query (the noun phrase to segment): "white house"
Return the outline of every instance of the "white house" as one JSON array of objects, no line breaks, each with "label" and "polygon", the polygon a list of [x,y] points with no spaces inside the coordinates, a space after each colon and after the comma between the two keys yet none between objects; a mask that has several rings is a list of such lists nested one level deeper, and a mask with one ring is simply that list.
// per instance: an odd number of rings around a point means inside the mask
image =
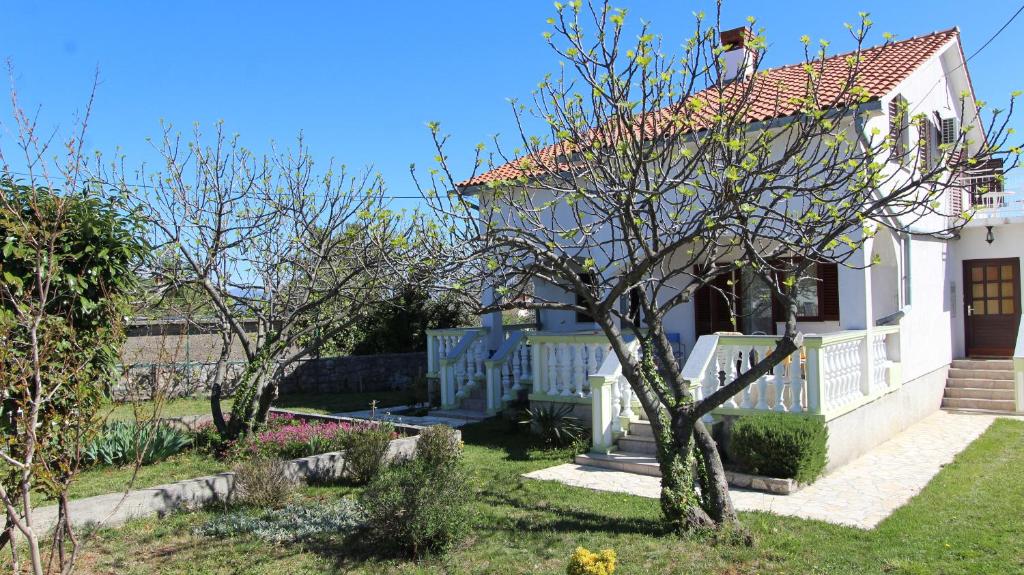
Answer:
[{"label": "white house", "polygon": [[[824,418],[830,430],[830,467],[841,465],[941,407],[1009,412],[1024,412],[1024,340],[1021,336],[1020,257],[1024,251],[1024,210],[1014,208],[995,176],[1002,168],[995,161],[963,175],[963,184],[945,199],[954,210],[973,208],[974,216],[958,236],[941,238],[882,231],[867,241],[859,257],[866,270],[834,265],[819,265],[817,287],[801,303],[800,329],[806,334],[802,350],[714,413],[716,419],[764,410]],[[589,461],[641,472],[656,472],[651,439],[605,339],[586,318],[569,311],[541,310],[535,329],[503,329],[497,316],[486,318],[482,328],[431,331],[428,342],[430,375],[439,379],[443,408],[495,412],[519,393],[527,393],[531,401],[575,404],[592,419],[594,449]],[[984,138],[973,106],[961,114],[961,93],[974,93],[956,28],[866,50],[864,73],[874,107],[861,130],[886,133],[892,120],[892,103],[902,98],[913,110],[927,114],[936,145],[968,125],[975,140]],[[720,334],[734,329],[716,294],[706,289],[666,320],[686,375],[698,396],[718,386],[717,372],[735,370],[737,361],[774,348],[779,319],[770,307],[741,321],[741,335]],[[482,187],[492,179],[506,177],[517,168],[510,163],[463,183]],[[557,286],[539,283],[533,288],[549,298],[571,297]],[[758,298],[755,288],[733,294],[743,302]],[[907,126],[908,136],[918,142],[917,126]],[[765,71],[767,75],[787,73],[785,67]]]}]

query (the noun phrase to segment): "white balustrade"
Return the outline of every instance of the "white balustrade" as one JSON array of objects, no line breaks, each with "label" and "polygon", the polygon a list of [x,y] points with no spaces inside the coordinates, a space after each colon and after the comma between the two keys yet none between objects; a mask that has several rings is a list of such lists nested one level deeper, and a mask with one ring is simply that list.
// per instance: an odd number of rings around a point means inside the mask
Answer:
[{"label": "white balustrade", "polygon": [[535,392],[547,397],[551,401],[568,401],[572,398],[585,399],[591,396],[589,376],[597,372],[605,358],[610,352],[610,346],[603,335],[598,335],[534,333],[527,336],[530,346],[524,353],[524,365],[529,363],[530,359],[538,363],[538,376],[533,382]]},{"label": "white balustrade", "polygon": [[[745,411],[770,411],[792,413],[838,414],[878,397],[890,389],[890,372],[898,366],[899,326],[886,326],[867,331],[848,331],[825,335],[804,337],[802,347],[722,404],[720,410]],[[773,351],[780,339],[775,336],[749,336],[713,335],[701,337],[683,368],[683,377],[691,383],[695,399],[703,400],[748,370]]]}]

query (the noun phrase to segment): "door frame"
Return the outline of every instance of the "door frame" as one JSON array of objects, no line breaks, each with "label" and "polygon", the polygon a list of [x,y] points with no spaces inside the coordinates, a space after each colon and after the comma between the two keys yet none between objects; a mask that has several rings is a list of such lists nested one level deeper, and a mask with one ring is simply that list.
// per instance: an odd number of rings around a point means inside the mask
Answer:
[{"label": "door frame", "polygon": [[[972,354],[972,331],[968,326],[974,314],[968,313],[969,301],[973,304],[973,296],[970,292],[972,283],[969,272],[971,265],[1002,265],[1009,264],[1013,266],[1015,283],[1014,292],[1015,315],[1019,318],[1023,318],[1021,307],[1021,296],[1020,257],[1005,257],[1003,258],[982,258],[962,260],[963,294],[962,300],[963,311],[964,355],[970,358]],[[986,348],[975,352],[979,356],[1001,355],[1002,354],[984,353],[992,348]],[[1014,343],[1010,343],[1008,357],[1013,355]],[[1016,341],[1016,334],[1012,334],[1013,340]]]}]

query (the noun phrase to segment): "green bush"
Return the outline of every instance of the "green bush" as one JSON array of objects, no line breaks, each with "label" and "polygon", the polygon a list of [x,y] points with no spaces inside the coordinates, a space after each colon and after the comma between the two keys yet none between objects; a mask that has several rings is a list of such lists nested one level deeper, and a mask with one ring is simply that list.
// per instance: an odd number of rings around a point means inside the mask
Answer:
[{"label": "green bush", "polygon": [[572,415],[574,407],[572,404],[556,405],[549,404],[536,409],[525,409],[526,419],[521,423],[528,424],[533,432],[540,436],[546,445],[560,447],[577,444],[586,440],[585,429],[579,419]]},{"label": "green bush", "polygon": [[367,533],[376,544],[415,557],[447,551],[467,534],[470,524],[470,514],[467,506],[470,494],[468,483],[461,465],[456,462],[449,465],[435,465],[441,452],[445,453],[444,458],[451,458],[448,448],[433,449],[442,444],[443,432],[436,432],[436,442],[431,440],[426,444],[431,446],[418,451],[414,459],[385,468],[360,494],[360,504],[366,514]]},{"label": "green bush", "polygon": [[792,478],[801,483],[811,483],[821,475],[827,462],[827,450],[828,430],[821,419],[769,414],[740,417],[733,426],[730,439],[730,451],[739,466],[746,472],[778,478]]},{"label": "green bush", "polygon": [[83,458],[86,464],[113,465],[122,465],[134,463],[140,459],[144,466],[167,458],[183,450],[192,443],[192,439],[187,433],[163,424],[137,426],[134,422],[114,422],[108,424],[93,441],[83,449]]},{"label": "green bush", "polygon": [[389,443],[394,437],[394,427],[387,423],[376,423],[372,425],[367,425],[356,428],[347,433],[345,437],[344,456],[345,475],[354,482],[360,484],[368,482],[378,474],[385,463],[384,459],[389,447]]},{"label": "green bush", "polygon": [[290,499],[297,486],[296,481],[288,475],[285,462],[272,458],[252,458],[240,462],[234,466],[235,479],[233,496],[235,502],[255,507],[272,508],[279,508],[284,506]]},{"label": "green bush", "polygon": [[416,447],[415,458],[420,460],[432,467],[443,467],[456,465],[462,458],[462,442],[458,433],[449,426],[441,425],[436,425],[424,429],[419,435]]}]

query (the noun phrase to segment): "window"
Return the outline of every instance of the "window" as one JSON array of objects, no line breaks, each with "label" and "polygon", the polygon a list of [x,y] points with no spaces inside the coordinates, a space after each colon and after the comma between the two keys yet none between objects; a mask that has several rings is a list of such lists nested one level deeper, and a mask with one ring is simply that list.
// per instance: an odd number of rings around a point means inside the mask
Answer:
[{"label": "window", "polygon": [[[594,286],[596,285],[596,280],[595,275],[589,272],[579,273],[578,279],[585,285]],[[576,323],[594,323],[594,319],[593,316],[586,312],[576,311]],[[575,297],[575,303],[577,306],[586,307],[588,306],[587,299],[580,294],[578,292]]]},{"label": "window", "polygon": [[839,319],[838,277],[838,264],[820,263],[810,268],[797,282],[796,289],[797,319],[801,321],[835,321]]}]

